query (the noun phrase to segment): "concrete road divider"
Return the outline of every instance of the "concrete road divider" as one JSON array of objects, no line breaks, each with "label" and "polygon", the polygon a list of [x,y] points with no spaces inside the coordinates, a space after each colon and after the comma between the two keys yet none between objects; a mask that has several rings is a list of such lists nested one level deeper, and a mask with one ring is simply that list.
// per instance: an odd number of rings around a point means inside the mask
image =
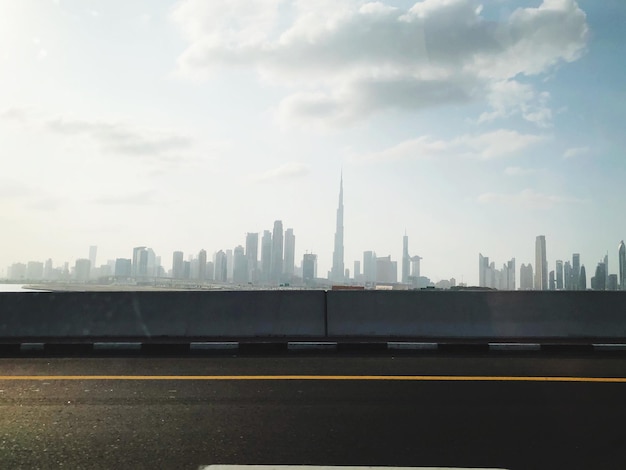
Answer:
[{"label": "concrete road divider", "polygon": [[199,291],[171,292],[92,292],[0,293],[0,338],[41,338],[127,337],[134,338],[177,337],[227,338],[252,337],[323,337],[325,333],[325,293],[321,291],[228,291],[206,292]]},{"label": "concrete road divider", "polygon": [[501,338],[519,339],[544,338],[626,338],[626,292],[583,291],[579,292],[551,291],[547,292],[463,291],[328,291],[327,296],[327,320],[329,337],[384,337],[472,339]]}]

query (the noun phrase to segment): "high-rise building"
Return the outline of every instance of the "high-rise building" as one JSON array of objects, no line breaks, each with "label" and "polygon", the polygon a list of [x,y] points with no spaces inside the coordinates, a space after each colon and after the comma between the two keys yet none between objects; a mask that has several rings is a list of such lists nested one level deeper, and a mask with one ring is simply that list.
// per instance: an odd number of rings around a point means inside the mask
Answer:
[{"label": "high-rise building", "polygon": [[488,287],[488,281],[489,261],[489,257],[485,257],[479,252],[479,287]]},{"label": "high-rise building", "polygon": [[282,278],[283,268],[283,228],[282,221],[276,220],[274,223],[272,235],[272,251],[270,272],[271,272],[270,280],[273,282],[280,282]]},{"label": "high-rise building", "polygon": [[198,257],[198,261],[197,259],[198,267],[197,269],[198,273],[198,279],[201,283],[202,282],[206,280],[206,272],[207,254],[206,250],[203,249],[199,252]]},{"label": "high-rise building", "polygon": [[564,264],[564,273],[563,275],[564,279],[564,283],[563,288],[566,290],[573,290],[573,270],[570,262],[566,261]]},{"label": "high-rise building", "polygon": [[561,260],[557,260],[556,263],[556,289],[561,291],[564,287],[564,278],[563,265],[563,261]]},{"label": "high-rise building", "polygon": [[358,282],[361,280],[361,264],[359,260],[355,260],[354,263],[354,280]]},{"label": "high-rise building", "polygon": [[344,234],[343,217],[344,213],[343,198],[343,179],[341,174],[338,208],[336,214],[336,229],[334,241],[333,261],[330,279],[333,282],[339,283],[344,282]]},{"label": "high-rise building", "polygon": [[572,271],[571,290],[579,290],[580,286],[580,276],[581,272],[580,263],[580,254],[574,253],[572,256]]},{"label": "high-rise building", "polygon": [[133,263],[132,267],[133,271],[133,276],[136,278],[144,278],[148,276],[148,252],[147,247],[144,246],[140,247],[135,247],[133,250]]},{"label": "high-rise building", "polygon": [[626,245],[624,244],[624,240],[622,240],[617,247],[617,255],[619,263],[619,273],[618,271],[619,277],[619,290],[626,290]]},{"label": "high-rise building", "polygon": [[533,290],[533,269],[530,263],[528,265],[522,264],[520,270],[520,290]]},{"label": "high-rise building", "polygon": [[309,286],[314,284],[317,276],[317,255],[313,254],[306,253],[303,257],[302,266],[302,275],[304,284]]},{"label": "high-rise building", "polygon": [[227,282],[227,258],[226,254],[223,250],[219,250],[215,255],[214,261],[215,269],[215,274],[214,279],[218,282]]},{"label": "high-rise building", "polygon": [[248,280],[253,283],[258,281],[258,233],[247,233],[246,238],[246,246],[245,253],[248,265]]},{"label": "high-rise building", "polygon": [[227,249],[226,252],[227,274],[227,282],[232,282],[233,280],[234,264],[234,257],[233,250],[231,249]]},{"label": "high-rise building", "polygon": [[117,258],[115,261],[115,268],[114,273],[115,277],[120,278],[130,278],[132,275],[132,259]]},{"label": "high-rise building", "polygon": [[98,246],[90,246],[89,249],[89,258],[91,265],[91,267],[92,269],[96,267],[97,247]]},{"label": "high-rise building", "polygon": [[39,280],[43,279],[44,275],[44,265],[42,262],[30,261],[27,263],[26,274],[26,278],[29,280]]},{"label": "high-rise building", "polygon": [[184,255],[182,251],[173,251],[172,274],[172,278],[177,279],[182,279],[184,270]]},{"label": "high-rise building", "polygon": [[556,289],[555,272],[556,271],[552,270],[549,273],[549,277],[548,286],[549,290],[554,290]]},{"label": "high-rise building", "polygon": [[86,282],[89,280],[91,263],[89,259],[78,259],[75,263],[75,267],[74,274],[76,281],[81,282]]},{"label": "high-rise building", "polygon": [[402,273],[401,282],[404,284],[408,284],[410,275],[410,265],[411,261],[408,248],[408,237],[405,232],[405,234],[403,237],[403,244],[402,267]]},{"label": "high-rise building", "polygon": [[415,255],[416,256],[411,257],[411,276],[413,283],[421,277],[421,261],[423,258],[419,256]]},{"label": "high-rise building", "polygon": [[365,251],[363,254],[363,270],[364,280],[365,284],[370,285],[375,284],[376,280],[376,253],[372,251]]},{"label": "high-rise building", "polygon": [[272,234],[269,230],[265,230],[262,237],[261,246],[261,280],[265,282],[269,281],[271,277],[271,270],[272,248]]},{"label": "high-rise building", "polygon": [[548,290],[548,271],[547,267],[546,244],[545,235],[536,236],[535,257],[535,281],[534,286],[535,290]]},{"label": "high-rise building", "polygon": [[391,260],[391,255],[384,257],[376,257],[376,282],[386,284],[392,284],[397,282],[397,262]]},{"label": "high-rise building", "polygon": [[605,269],[605,281],[604,286],[605,284],[605,290],[608,285],[609,268],[608,253],[609,252],[607,252],[603,260]]},{"label": "high-rise building", "polygon": [[240,245],[234,249],[233,262],[234,265],[233,270],[233,282],[237,284],[244,284],[248,282],[248,264],[243,247]]},{"label": "high-rise building", "polygon": [[585,290],[587,289],[587,285],[586,272],[584,265],[583,264],[580,268],[579,281],[579,285],[578,290]]},{"label": "high-rise building", "polygon": [[284,277],[286,281],[291,282],[292,277],[294,276],[295,258],[295,236],[291,227],[285,231],[284,246],[284,263],[283,267]]},{"label": "high-rise building", "polygon": [[596,290],[606,290],[606,268],[604,262],[599,262],[596,268],[595,274],[591,280],[591,289]]}]

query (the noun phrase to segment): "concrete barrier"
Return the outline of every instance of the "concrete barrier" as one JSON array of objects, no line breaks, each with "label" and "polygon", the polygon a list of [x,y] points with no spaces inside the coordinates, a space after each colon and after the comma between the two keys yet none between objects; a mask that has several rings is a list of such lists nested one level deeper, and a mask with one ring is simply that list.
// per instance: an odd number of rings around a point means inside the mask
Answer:
[{"label": "concrete barrier", "polygon": [[385,337],[475,339],[584,338],[626,338],[626,292],[602,292],[594,291],[572,292],[557,291],[542,292],[455,291],[331,291],[327,293],[327,321],[329,337]]},{"label": "concrete barrier", "polygon": [[189,338],[196,337],[232,338],[259,337],[323,337],[325,333],[325,293],[321,291],[275,291],[150,292],[94,292],[0,293],[0,338],[63,338],[120,337],[146,338],[163,337]]}]

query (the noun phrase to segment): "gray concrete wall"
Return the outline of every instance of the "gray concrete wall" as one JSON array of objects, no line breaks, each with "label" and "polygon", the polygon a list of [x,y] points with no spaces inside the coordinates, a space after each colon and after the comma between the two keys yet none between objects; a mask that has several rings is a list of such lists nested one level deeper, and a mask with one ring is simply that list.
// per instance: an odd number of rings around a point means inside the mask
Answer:
[{"label": "gray concrete wall", "polygon": [[0,338],[49,337],[187,337],[322,337],[325,332],[325,293],[321,291],[276,291],[164,292],[73,292],[51,293],[0,293]]},{"label": "gray concrete wall", "polygon": [[580,338],[586,337],[607,338],[626,338],[626,292],[599,292],[595,291],[565,292],[437,291],[331,291],[327,295],[328,327],[329,336],[343,337],[350,336],[433,338]]}]

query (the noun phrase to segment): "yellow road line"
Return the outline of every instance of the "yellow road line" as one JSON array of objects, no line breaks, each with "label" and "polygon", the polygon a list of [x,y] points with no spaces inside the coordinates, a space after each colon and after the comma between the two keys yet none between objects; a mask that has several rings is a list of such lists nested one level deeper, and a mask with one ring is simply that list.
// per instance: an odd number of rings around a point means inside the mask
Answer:
[{"label": "yellow road line", "polygon": [[135,381],[173,381],[177,380],[186,381],[292,381],[296,380],[319,381],[373,381],[450,382],[575,382],[598,383],[626,383],[626,377],[571,377],[551,376],[547,377],[535,376],[410,376],[388,375],[6,375],[0,377],[0,381],[91,381],[95,380],[108,381],[116,380]]}]

